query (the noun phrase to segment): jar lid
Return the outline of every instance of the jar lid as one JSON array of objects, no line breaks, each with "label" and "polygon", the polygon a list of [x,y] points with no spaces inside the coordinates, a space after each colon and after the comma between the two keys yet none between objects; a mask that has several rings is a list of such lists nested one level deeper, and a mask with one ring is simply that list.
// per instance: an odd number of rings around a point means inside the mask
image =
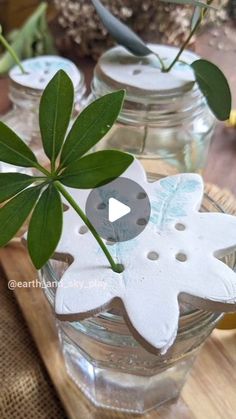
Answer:
[{"label": "jar lid", "polygon": [[[151,55],[144,57],[137,57],[128,52],[125,48],[118,46],[110,49],[101,56],[95,69],[95,75],[101,81],[113,89],[120,89],[125,87],[129,96],[145,93],[150,95],[185,92],[191,90],[195,79],[194,73],[190,66],[185,64],[190,64],[200,57],[189,51],[184,51],[181,57],[182,62],[177,62],[170,72],[161,72],[159,63],[156,55]],[[172,62],[178,52],[178,48],[154,44],[149,44],[150,49],[159,54],[167,67]]]},{"label": "jar lid", "polygon": [[52,56],[42,56],[29,59],[22,61],[23,66],[27,74],[23,74],[20,70],[18,66],[14,66],[9,74],[12,81],[22,86],[42,91],[58,70],[62,69],[66,72],[71,79],[73,83],[75,90],[78,89],[84,78],[82,73],[76,66],[73,62],[65,58],[58,56]]}]

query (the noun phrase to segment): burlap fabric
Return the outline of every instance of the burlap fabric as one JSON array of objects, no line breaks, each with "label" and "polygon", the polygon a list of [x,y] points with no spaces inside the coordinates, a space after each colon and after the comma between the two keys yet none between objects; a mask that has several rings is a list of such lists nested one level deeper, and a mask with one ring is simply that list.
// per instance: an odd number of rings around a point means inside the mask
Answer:
[{"label": "burlap fabric", "polygon": [[15,300],[13,292],[7,289],[7,281],[4,277],[4,273],[0,272],[0,419],[60,419],[67,418],[49,378],[28,330],[27,326]]},{"label": "burlap fabric", "polygon": [[[4,277],[4,275],[0,270],[0,419],[59,419],[66,418],[64,411],[52,385],[29,332],[27,326],[14,298],[14,293],[7,288],[7,281]],[[208,185],[206,189],[210,196],[220,204],[227,212],[236,214],[236,202],[234,197],[227,191],[221,190],[215,186]]]}]

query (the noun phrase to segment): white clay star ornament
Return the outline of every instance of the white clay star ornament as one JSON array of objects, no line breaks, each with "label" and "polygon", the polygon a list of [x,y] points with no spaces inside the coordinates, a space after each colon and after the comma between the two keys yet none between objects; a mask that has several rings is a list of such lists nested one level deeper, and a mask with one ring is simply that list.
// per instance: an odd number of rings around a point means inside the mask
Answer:
[{"label": "white clay star ornament", "polygon": [[[56,314],[66,316],[75,315],[82,319],[111,308],[118,299],[122,304],[131,326],[138,337],[154,348],[165,352],[173,343],[177,334],[179,317],[179,299],[200,308],[223,312],[236,310],[236,275],[220,258],[236,249],[236,217],[220,213],[209,213],[199,212],[203,196],[204,188],[202,178],[196,174],[180,174],[168,177],[152,183],[148,183],[144,170],[136,159],[123,175],[140,184],[147,194],[151,203],[151,216],[148,224],[141,234],[131,241],[112,244],[109,249],[116,261],[124,266],[123,273],[115,273],[107,264],[105,257],[91,233],[85,229],[83,235],[83,223],[71,207],[65,214],[63,233],[57,251],[59,253],[72,255],[73,261],[61,278],[56,294],[55,308]],[[83,210],[90,190],[78,190],[70,189],[70,192]]]}]

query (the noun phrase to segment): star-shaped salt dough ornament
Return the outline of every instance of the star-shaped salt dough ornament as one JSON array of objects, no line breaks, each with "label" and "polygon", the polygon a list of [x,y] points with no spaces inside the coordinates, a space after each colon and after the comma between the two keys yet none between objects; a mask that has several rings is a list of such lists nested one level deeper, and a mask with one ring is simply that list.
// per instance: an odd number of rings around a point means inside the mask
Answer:
[{"label": "star-shaped salt dough ornament", "polygon": [[[149,223],[141,234],[132,240],[108,246],[115,260],[125,266],[122,274],[113,272],[109,266],[105,257],[91,233],[85,229],[83,223],[73,209],[69,208],[65,215],[63,233],[57,251],[58,253],[72,255],[73,261],[61,278],[56,294],[55,310],[58,315],[68,316],[75,315],[79,318],[85,318],[111,308],[117,301],[121,301],[128,323],[140,341],[164,353],[173,343],[177,333],[179,317],[179,297],[185,302],[192,304],[197,308],[204,308],[217,311],[236,311],[236,275],[220,258],[236,249],[236,217],[220,213],[209,213],[199,212],[203,196],[204,185],[201,177],[196,174],[180,174],[164,178],[152,183],[148,183],[144,170],[136,159],[122,176],[138,182],[148,194],[151,205],[151,215]],[[70,192],[84,211],[89,191],[70,189]]]}]

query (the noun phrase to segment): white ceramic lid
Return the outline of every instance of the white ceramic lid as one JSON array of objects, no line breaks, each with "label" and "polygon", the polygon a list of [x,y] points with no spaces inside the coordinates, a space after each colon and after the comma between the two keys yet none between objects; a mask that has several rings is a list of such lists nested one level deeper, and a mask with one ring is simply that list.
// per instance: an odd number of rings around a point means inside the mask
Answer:
[{"label": "white ceramic lid", "polygon": [[[147,92],[153,93],[178,90],[180,89],[184,91],[191,89],[192,85],[195,80],[194,74],[191,68],[182,62],[178,62],[171,71],[167,73],[161,72],[159,62],[155,55],[151,55],[144,57],[137,57],[128,52],[125,48],[118,46],[109,50],[102,55],[95,70],[96,75],[105,82],[109,79],[112,84],[115,83],[117,89],[126,86],[130,92],[138,89]],[[150,49],[159,54],[167,67],[173,60],[178,52],[178,48],[153,44],[149,44]],[[185,51],[181,56],[182,60],[189,64],[198,59],[197,55],[189,51]]]},{"label": "white ceramic lid", "polygon": [[65,58],[58,56],[42,56],[24,60],[22,63],[25,70],[27,74],[23,74],[17,65],[10,72],[10,76],[11,80],[23,86],[39,90],[43,90],[58,70],[63,69],[68,75],[71,79],[73,83],[76,91],[82,80],[83,75],[73,62]]}]

